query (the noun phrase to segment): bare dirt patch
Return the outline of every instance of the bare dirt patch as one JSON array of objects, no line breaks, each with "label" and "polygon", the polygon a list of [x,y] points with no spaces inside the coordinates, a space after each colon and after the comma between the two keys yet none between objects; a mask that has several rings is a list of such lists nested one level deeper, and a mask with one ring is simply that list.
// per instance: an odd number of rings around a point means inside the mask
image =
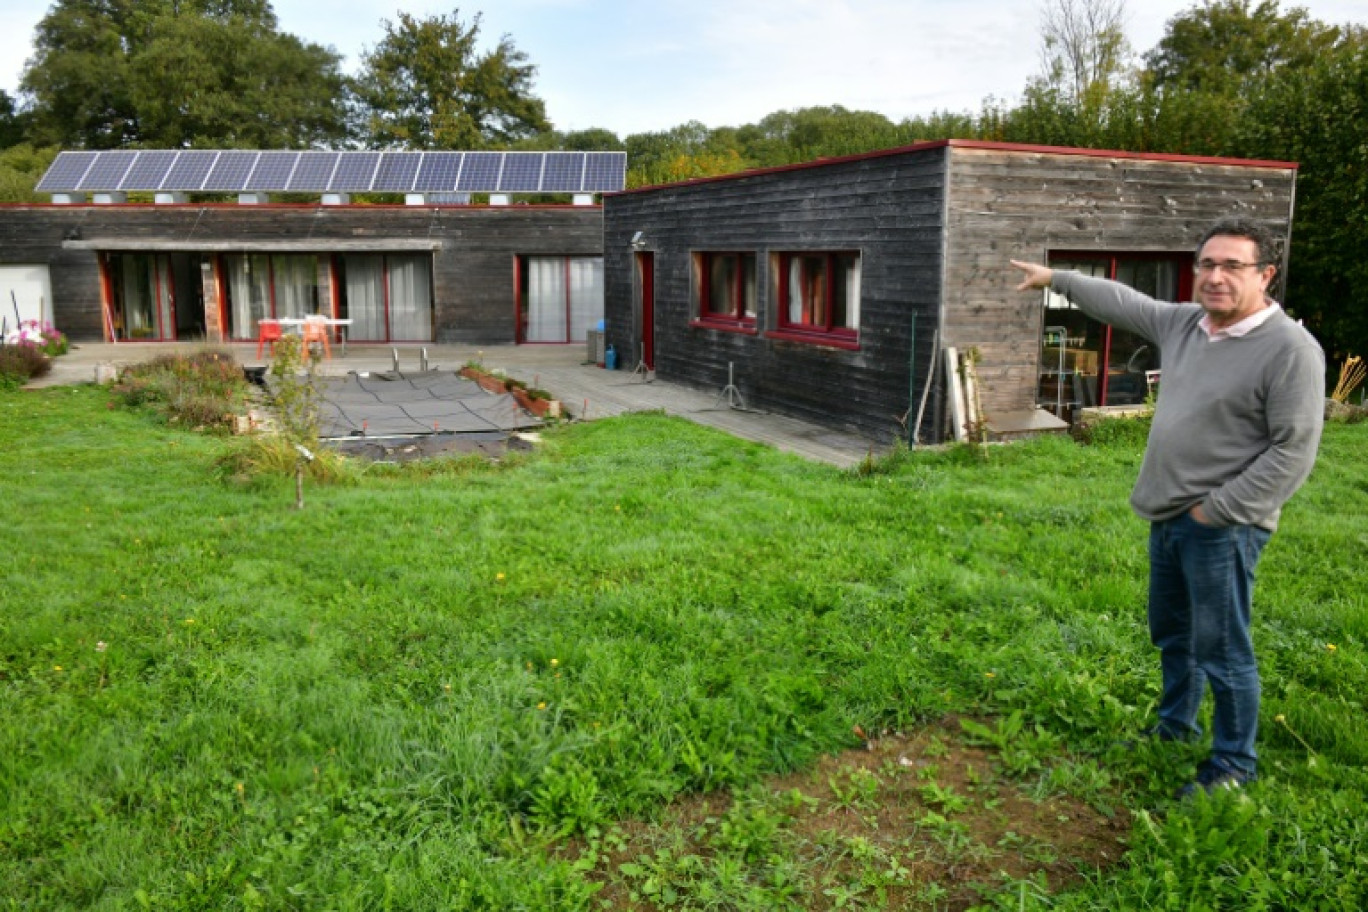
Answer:
[{"label": "bare dirt patch", "polygon": [[511,452],[523,452],[532,449],[532,445],[519,437],[500,432],[461,434],[438,434],[391,438],[374,438],[358,437],[329,440],[326,445],[347,456],[371,462],[387,462],[406,463],[424,459],[478,453],[492,459],[497,459]]},{"label": "bare dirt patch", "polygon": [[1125,850],[1130,817],[1111,796],[1092,795],[1090,803],[1065,794],[1040,794],[1039,781],[1007,778],[991,752],[967,743],[954,719],[914,735],[890,734],[867,742],[866,747],[824,758],[810,769],[776,778],[742,794],[694,795],[673,802],[655,823],[628,820],[601,839],[573,847],[573,854],[594,866],[589,877],[603,885],[597,901],[602,909],[708,908],[733,909],[780,907],[820,910],[850,908],[964,910],[1004,887],[1055,892],[1091,873],[1118,863]]}]

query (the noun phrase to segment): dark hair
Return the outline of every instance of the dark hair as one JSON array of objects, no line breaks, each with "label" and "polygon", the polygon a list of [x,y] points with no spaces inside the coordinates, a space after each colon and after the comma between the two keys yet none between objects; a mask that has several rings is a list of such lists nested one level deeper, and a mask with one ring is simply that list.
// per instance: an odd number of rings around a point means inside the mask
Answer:
[{"label": "dark hair", "polygon": [[1210,227],[1202,237],[1197,246],[1196,256],[1200,257],[1202,249],[1208,241],[1214,237],[1234,237],[1248,239],[1256,244],[1259,265],[1278,265],[1280,260],[1277,240],[1272,232],[1263,224],[1247,219],[1234,218],[1221,220]]}]

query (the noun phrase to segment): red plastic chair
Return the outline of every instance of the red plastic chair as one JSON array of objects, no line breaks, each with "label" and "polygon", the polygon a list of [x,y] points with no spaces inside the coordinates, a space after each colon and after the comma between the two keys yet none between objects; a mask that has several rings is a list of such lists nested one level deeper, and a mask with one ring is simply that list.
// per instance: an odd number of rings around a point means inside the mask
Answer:
[{"label": "red plastic chair", "polygon": [[331,360],[328,326],[321,318],[306,317],[302,326],[302,340],[305,351],[309,351],[309,346],[315,342],[321,343],[325,358]]},{"label": "red plastic chair", "polygon": [[269,342],[271,346],[272,355],[274,355],[274,342],[282,338],[282,326],[278,321],[271,319],[263,319],[258,322],[259,330],[258,339],[257,358],[261,357],[264,345]]}]

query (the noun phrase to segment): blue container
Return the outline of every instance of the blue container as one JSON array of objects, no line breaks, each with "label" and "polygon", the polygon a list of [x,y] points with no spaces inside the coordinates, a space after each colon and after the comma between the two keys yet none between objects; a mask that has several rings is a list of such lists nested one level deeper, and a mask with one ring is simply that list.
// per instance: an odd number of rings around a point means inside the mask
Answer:
[{"label": "blue container", "polygon": [[617,365],[617,353],[611,344],[607,346],[605,353],[604,368],[607,370],[615,370]]}]

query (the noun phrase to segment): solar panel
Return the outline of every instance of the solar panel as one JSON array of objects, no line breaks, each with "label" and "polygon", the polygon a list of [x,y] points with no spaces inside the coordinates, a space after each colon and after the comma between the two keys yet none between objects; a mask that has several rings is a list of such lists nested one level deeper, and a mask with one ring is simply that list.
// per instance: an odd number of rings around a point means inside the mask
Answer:
[{"label": "solar panel", "polygon": [[340,157],[339,153],[331,152],[304,152],[299,154],[298,162],[286,188],[290,191],[323,191],[327,189]]},{"label": "solar panel", "polygon": [[177,153],[173,151],[148,150],[136,153],[136,159],[120,183],[119,190],[157,190],[176,158]]},{"label": "solar panel", "polygon": [[166,177],[158,189],[174,191],[195,191],[200,190],[207,175],[220,153],[215,151],[181,151],[177,156]]},{"label": "solar panel", "polygon": [[543,192],[578,192],[582,186],[585,161],[585,154],[581,152],[552,152],[546,154],[546,162],[540,188]]},{"label": "solar panel", "polygon": [[61,152],[57,157],[36,186],[36,190],[46,192],[74,191],[79,184],[81,179],[94,161],[98,153],[88,152]]},{"label": "solar panel", "polygon": [[422,162],[413,186],[414,192],[446,192],[455,189],[463,156],[462,152],[423,152]]},{"label": "solar panel", "polygon": [[333,192],[368,191],[382,154],[375,152],[356,152],[354,153],[343,153],[328,189]]},{"label": "solar panel", "polygon": [[497,189],[503,192],[538,192],[541,187],[541,173],[545,157],[545,153],[507,153]]},{"label": "solar panel", "polygon": [[586,152],[586,168],[582,192],[621,191],[625,186],[626,152]]},{"label": "solar panel", "polygon": [[472,193],[477,192],[535,193],[586,193],[620,190],[625,186],[626,154],[622,152],[321,152],[213,150],[117,150],[102,152],[61,152],[35,188],[42,192],[85,190],[239,192],[243,191]]},{"label": "solar panel", "polygon": [[421,153],[388,152],[383,155],[372,186],[374,191],[407,192],[412,188],[420,161]]},{"label": "solar panel", "polygon": [[497,152],[471,152],[466,154],[457,189],[463,191],[488,191],[499,187],[498,180],[505,153]]},{"label": "solar panel", "polygon": [[287,189],[291,175],[299,159],[299,152],[288,152],[270,151],[261,153],[254,169],[246,181],[246,189],[254,191],[279,191]]},{"label": "solar panel", "polygon": [[84,190],[109,191],[117,189],[126,172],[133,162],[136,153],[125,151],[121,152],[101,152],[82,178],[77,189]]},{"label": "solar panel", "polygon": [[261,153],[253,151],[234,151],[222,151],[204,182],[203,189],[207,191],[237,191],[245,189],[247,180]]}]

